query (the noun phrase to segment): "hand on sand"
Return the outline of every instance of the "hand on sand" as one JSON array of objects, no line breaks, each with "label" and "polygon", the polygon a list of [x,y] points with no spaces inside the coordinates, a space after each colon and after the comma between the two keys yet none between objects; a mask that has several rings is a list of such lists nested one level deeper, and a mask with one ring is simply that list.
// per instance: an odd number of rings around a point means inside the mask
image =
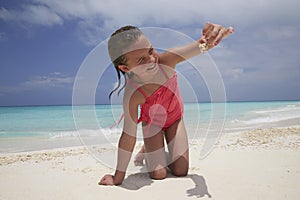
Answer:
[{"label": "hand on sand", "polygon": [[145,157],[144,154],[145,153],[139,152],[138,152],[134,159],[134,165],[137,166],[144,166],[144,165],[143,161]]},{"label": "hand on sand", "polygon": [[114,180],[113,176],[108,174],[109,175],[106,175],[102,178],[98,184],[101,185],[114,185]]},{"label": "hand on sand", "polygon": [[144,166],[143,160],[145,159],[145,149],[144,145],[143,145],[137,154],[134,159],[134,162],[135,166]]}]

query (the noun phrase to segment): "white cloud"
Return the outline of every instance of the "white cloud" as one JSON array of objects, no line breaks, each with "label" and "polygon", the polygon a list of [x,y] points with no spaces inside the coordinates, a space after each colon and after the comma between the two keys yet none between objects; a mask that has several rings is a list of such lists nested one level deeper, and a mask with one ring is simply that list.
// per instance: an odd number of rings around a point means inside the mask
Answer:
[{"label": "white cloud", "polygon": [[4,8],[0,8],[0,19],[7,21],[11,21],[24,22],[31,24],[41,25],[45,26],[62,25],[63,23],[63,19],[52,10],[49,8],[45,6],[41,5],[26,5],[22,6],[23,10],[19,11],[20,10],[8,10]]},{"label": "white cloud", "polygon": [[244,74],[244,69],[240,68],[233,68],[229,74],[229,78],[236,81],[240,81],[241,77],[242,78]]},{"label": "white cloud", "polygon": [[[222,42],[220,48],[212,50],[211,54],[215,60],[226,82],[232,83],[231,87],[236,88],[243,84],[254,90],[259,85],[261,89],[268,85],[278,86],[283,83],[289,84],[293,81],[299,84],[296,78],[300,76],[299,65],[299,48],[300,14],[298,10],[300,6],[300,1],[292,0],[254,0],[250,2],[235,0],[220,1],[216,0],[205,1],[187,0],[154,0],[150,1],[130,0],[125,1],[115,0],[75,0],[71,1],[49,0],[35,0],[22,6],[19,10],[0,8],[0,19],[7,21],[19,21],[44,26],[62,25],[70,21],[76,24],[77,34],[80,40],[87,45],[96,45],[101,40],[105,39],[118,27],[129,24],[140,26],[155,26],[171,28],[184,32],[193,38],[197,37],[204,22],[209,21],[222,24],[226,26],[233,26],[236,31],[234,35]],[[25,82],[29,86],[39,85],[45,87],[54,87],[65,84],[70,80],[62,78],[47,77],[35,77]]]},{"label": "white cloud", "polygon": [[79,20],[78,27],[84,37],[85,35],[89,44],[95,42],[95,38],[99,38],[99,34],[104,33],[110,33],[117,28],[126,24],[131,24],[139,26],[166,26],[173,28],[187,27],[193,25],[202,26],[204,22],[208,21],[240,27],[253,27],[264,26],[270,24],[284,24],[286,20],[292,22],[300,18],[298,9],[300,5],[299,1],[282,1],[276,0],[272,1],[264,0],[255,0],[250,3],[238,0],[232,0],[222,1],[216,0],[204,1],[184,0],[186,1],[177,0],[173,0],[171,4],[169,0],[154,0],[150,1],[130,0],[125,1],[113,0],[108,1],[104,0],[75,0],[71,1],[49,0],[35,0],[30,4],[24,5],[22,10],[8,10],[1,7],[0,14],[0,18],[6,20],[23,21],[34,24],[47,26],[56,25],[60,25],[69,20]]},{"label": "white cloud", "polygon": [[59,72],[54,72],[49,75],[45,76],[35,76],[30,78],[26,81],[25,81],[13,86],[1,86],[0,89],[0,93],[3,97],[6,94],[17,93],[25,91],[56,88],[67,88],[71,89],[74,81],[74,77],[68,76],[65,75]]},{"label": "white cloud", "polygon": [[52,75],[50,76],[38,76],[34,77],[23,83],[21,84],[26,88],[38,88],[55,87],[59,87],[64,86],[64,85],[73,83],[74,79],[73,77],[59,77]]},{"label": "white cloud", "polygon": [[[101,39],[101,33],[103,38],[107,36],[103,33],[103,29],[102,28],[98,26],[94,26],[94,22],[90,21],[80,21],[78,24],[77,34],[80,41],[84,44],[89,46],[93,46],[99,43]],[[103,36],[104,35],[106,36]]]}]

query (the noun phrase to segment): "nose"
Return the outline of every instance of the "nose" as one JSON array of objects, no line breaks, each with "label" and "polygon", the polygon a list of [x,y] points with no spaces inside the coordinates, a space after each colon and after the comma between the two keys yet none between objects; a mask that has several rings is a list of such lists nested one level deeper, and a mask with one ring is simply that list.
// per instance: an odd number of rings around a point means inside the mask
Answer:
[{"label": "nose", "polygon": [[154,55],[149,55],[149,58],[148,63],[150,64],[156,62],[156,57],[152,56]]}]

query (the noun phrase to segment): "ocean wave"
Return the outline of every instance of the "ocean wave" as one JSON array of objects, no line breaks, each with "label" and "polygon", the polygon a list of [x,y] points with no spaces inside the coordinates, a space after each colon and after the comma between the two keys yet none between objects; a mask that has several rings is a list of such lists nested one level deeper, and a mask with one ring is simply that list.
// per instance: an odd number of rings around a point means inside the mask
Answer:
[{"label": "ocean wave", "polygon": [[288,106],[281,107],[274,109],[261,110],[253,111],[247,116],[245,116],[249,118],[247,119],[235,119],[231,121],[234,124],[245,124],[249,125],[260,124],[271,123],[283,121],[287,120],[300,119],[300,107],[295,105],[286,105]]},{"label": "ocean wave", "polygon": [[292,105],[285,105],[287,106],[277,108],[275,109],[271,109],[263,110],[253,111],[254,113],[259,114],[267,114],[271,113],[286,112],[299,112],[300,114],[300,106]]},{"label": "ocean wave", "polygon": [[66,131],[54,132],[50,133],[49,135],[51,139],[57,139],[67,137],[98,137],[102,136],[109,137],[113,135],[118,135],[121,133],[121,129],[119,128],[111,128],[113,129],[107,128],[100,128],[102,129],[92,130],[86,129],[70,131]]}]

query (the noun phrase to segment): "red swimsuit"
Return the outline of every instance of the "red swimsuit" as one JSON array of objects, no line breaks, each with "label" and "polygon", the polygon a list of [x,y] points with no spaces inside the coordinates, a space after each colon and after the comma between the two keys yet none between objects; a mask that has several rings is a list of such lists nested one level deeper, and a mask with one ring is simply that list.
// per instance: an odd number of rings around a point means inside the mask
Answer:
[{"label": "red swimsuit", "polygon": [[140,117],[137,123],[142,121],[146,121],[147,123],[146,135],[148,134],[149,130],[151,124],[162,127],[162,130],[166,130],[168,128],[176,121],[182,117],[183,113],[183,103],[178,86],[177,75],[175,71],[174,74],[171,78],[169,78],[163,68],[159,66],[167,80],[164,84],[159,87],[152,95],[148,97],[144,90],[139,86],[133,82],[128,79],[128,83],[133,86],[142,93],[146,100],[144,104],[141,106],[141,110]]}]

